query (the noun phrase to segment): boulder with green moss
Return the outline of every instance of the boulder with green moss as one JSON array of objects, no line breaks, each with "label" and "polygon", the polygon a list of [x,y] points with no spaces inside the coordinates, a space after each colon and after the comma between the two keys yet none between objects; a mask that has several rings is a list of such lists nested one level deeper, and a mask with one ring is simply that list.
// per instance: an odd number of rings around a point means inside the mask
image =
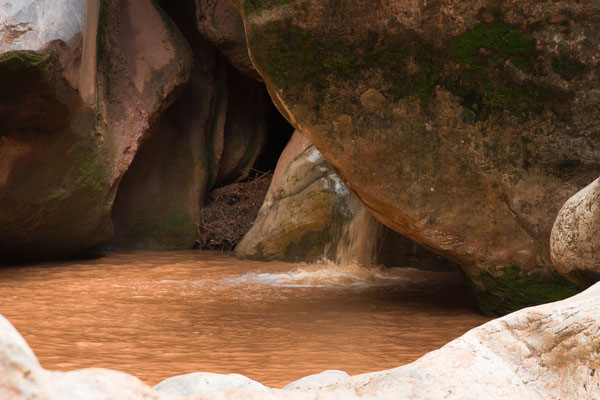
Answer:
[{"label": "boulder with green moss", "polygon": [[[240,0],[250,54],[280,111],[315,145],[349,188],[378,219],[396,231],[458,263],[471,283],[482,308],[489,313],[503,313],[529,305],[555,300],[580,289],[557,276],[550,259],[549,242],[551,227],[563,202],[598,176],[600,169],[600,112],[599,27],[600,4],[596,1],[492,1],[450,2],[437,0],[419,3],[400,1]],[[527,284],[534,277],[536,291]]]}]

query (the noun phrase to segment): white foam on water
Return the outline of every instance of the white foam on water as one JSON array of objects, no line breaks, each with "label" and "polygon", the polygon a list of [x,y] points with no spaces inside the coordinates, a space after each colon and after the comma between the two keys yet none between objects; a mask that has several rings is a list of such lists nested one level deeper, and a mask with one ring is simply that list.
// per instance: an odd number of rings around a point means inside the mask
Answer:
[{"label": "white foam on water", "polygon": [[293,287],[308,288],[313,287],[346,289],[347,288],[366,288],[370,287],[395,285],[402,282],[408,283],[415,282],[414,278],[409,278],[399,270],[389,270],[374,266],[369,268],[363,267],[357,264],[338,265],[329,261],[324,261],[318,264],[304,265],[288,272],[266,273],[247,273],[237,277],[227,278],[226,281],[233,285],[255,284],[273,287]]}]

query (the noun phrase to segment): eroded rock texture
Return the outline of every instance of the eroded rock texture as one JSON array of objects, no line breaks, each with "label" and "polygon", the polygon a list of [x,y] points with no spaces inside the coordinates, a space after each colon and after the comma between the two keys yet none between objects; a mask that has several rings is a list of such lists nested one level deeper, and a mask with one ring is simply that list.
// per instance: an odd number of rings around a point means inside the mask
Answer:
[{"label": "eroded rock texture", "polygon": [[550,230],[560,207],[571,196],[599,175],[600,167],[600,91],[599,48],[600,4],[594,0],[576,2],[534,1],[408,1],[240,0],[251,57],[279,108],[301,133],[306,135],[368,209],[387,226],[461,265],[477,296],[482,309],[489,313],[505,313],[523,306],[566,297],[579,290],[557,274],[551,263],[549,249]]},{"label": "eroded rock texture", "polygon": [[[178,3],[179,11],[169,15],[152,0],[103,1],[60,0],[56,2],[0,1],[0,263],[76,256],[113,238],[112,214],[116,229],[113,246],[122,249],[158,249],[191,248],[196,236],[196,221],[206,193],[211,187],[244,178],[264,148],[270,103],[263,85],[237,71],[230,63],[237,64],[247,74],[251,74],[245,43],[240,17],[222,4],[198,6],[198,15],[190,18],[185,7],[194,6],[194,2]],[[213,31],[198,22],[202,11],[208,16],[210,7]],[[213,45],[220,45],[230,61],[220,55]],[[113,210],[113,203],[118,189],[117,203]],[[230,31],[225,29],[231,16]]]},{"label": "eroded rock texture", "polygon": [[[110,210],[118,183],[149,128],[163,109],[167,107],[182,84],[187,81],[191,67],[191,53],[186,42],[167,16],[149,0],[130,0],[121,2],[65,1],[41,4],[23,1],[1,7],[0,15],[4,20],[4,41],[0,49],[0,171],[0,262],[56,258],[74,255],[112,237]],[[7,25],[23,24],[31,20],[27,32],[18,37],[5,31]]]}]

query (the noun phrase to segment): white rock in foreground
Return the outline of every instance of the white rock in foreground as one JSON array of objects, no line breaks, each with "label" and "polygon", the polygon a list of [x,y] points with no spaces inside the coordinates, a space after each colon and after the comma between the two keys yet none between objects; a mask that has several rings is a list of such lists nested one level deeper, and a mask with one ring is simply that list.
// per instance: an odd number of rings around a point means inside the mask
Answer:
[{"label": "white rock in foreground", "polygon": [[185,398],[214,391],[240,389],[252,391],[267,391],[270,389],[265,386],[242,375],[236,374],[220,374],[200,372],[171,377],[164,380],[157,384],[153,389],[162,394],[167,394],[176,397],[181,397]]},{"label": "white rock in foreground", "polygon": [[269,389],[240,375],[190,374],[167,379],[157,386],[158,391],[153,391],[134,377],[114,371],[98,369],[89,369],[64,373],[46,371],[42,369],[24,340],[4,318],[0,317],[0,399],[32,400],[75,399],[113,400],[128,399],[258,400],[283,399],[291,400],[394,399],[418,400],[432,399],[479,400],[483,399],[506,400],[587,400],[600,399],[600,282],[581,294],[562,301],[525,309],[492,321],[472,330],[438,350],[430,353],[413,363],[394,369],[349,377],[341,376],[341,372],[328,372],[300,379],[287,386],[296,390]]},{"label": "white rock in foreground", "polygon": [[346,372],[337,370],[329,370],[316,374],[307,376],[299,379],[284,386],[283,390],[302,390],[306,391],[311,390],[320,390],[328,388],[342,381],[351,377]]}]

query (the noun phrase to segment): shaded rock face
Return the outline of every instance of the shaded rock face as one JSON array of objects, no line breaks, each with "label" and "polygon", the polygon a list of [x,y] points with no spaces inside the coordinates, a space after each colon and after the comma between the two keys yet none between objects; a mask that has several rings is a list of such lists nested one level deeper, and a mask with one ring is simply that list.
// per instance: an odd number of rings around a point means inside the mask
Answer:
[{"label": "shaded rock face", "polygon": [[561,209],[553,227],[551,239],[551,253],[553,262],[559,272],[574,281],[586,285],[590,285],[600,280],[600,179],[597,179],[570,198]]},{"label": "shaded rock face", "polygon": [[64,372],[56,372],[43,370],[23,339],[7,320],[0,316],[0,397],[18,400],[94,398],[92,399],[197,399],[424,399],[528,399],[543,400],[576,399],[596,399],[600,391],[600,381],[596,373],[600,367],[600,319],[598,303],[600,296],[600,283],[567,300],[521,310],[473,329],[461,337],[407,365],[388,370],[358,375],[350,377],[342,371],[330,371],[302,378],[281,389],[271,389],[238,374],[223,375],[208,373],[195,373],[168,378],[151,389],[134,377],[120,372],[96,368]]},{"label": "shaded rock face", "polygon": [[120,184],[112,213],[115,230],[115,236],[111,243],[112,248],[123,250],[140,249],[168,250],[191,248],[197,238],[196,222],[200,221],[200,210],[204,203],[207,192],[214,186],[246,178],[251,168],[263,150],[267,133],[267,114],[272,106],[262,85],[244,76],[226,64],[211,46],[201,40],[197,40],[194,47],[195,64],[190,81],[172,106],[168,108],[151,129],[147,140],[142,144],[131,165]]},{"label": "shaded rock face", "polygon": [[196,23],[198,31],[223,53],[234,66],[245,75],[254,79],[261,81],[263,80],[254,67],[249,57],[243,23],[243,21],[238,11],[230,0],[194,0]]},{"label": "shaded rock face", "polygon": [[[223,52],[246,45],[238,14],[230,32],[224,29],[228,16],[227,6],[215,4],[214,36],[196,26],[196,18],[173,16],[179,26],[154,2],[149,0],[30,2],[0,2],[0,174],[0,263],[73,257],[113,238],[113,217],[115,225],[113,246],[122,249],[171,249],[192,247],[196,234],[196,222],[206,193],[211,187],[245,178],[263,150],[266,138],[268,114],[272,106],[263,85],[237,71],[201,34],[208,35],[215,45],[223,44]],[[195,7],[193,2],[179,4],[181,13],[186,14],[185,5]],[[220,28],[227,39],[214,38]],[[113,209],[117,188],[120,193]]]},{"label": "shaded rock face", "polygon": [[250,55],[279,109],[315,145],[365,207],[392,229],[458,263],[471,282],[482,309],[488,313],[505,313],[529,304],[559,299],[579,290],[557,274],[550,261],[549,242],[552,224],[563,203],[600,173],[600,141],[598,104],[600,99],[599,44],[600,6],[596,0],[577,2],[526,1],[414,2],[331,2],[319,0],[270,1],[246,0],[238,3],[243,12]]},{"label": "shaded rock face", "polygon": [[253,226],[236,248],[234,253],[237,257],[260,260],[269,260],[313,262],[326,258],[341,263],[357,262],[367,265],[374,263],[390,266],[407,266],[429,270],[453,270],[451,263],[382,225],[362,209],[321,155],[301,133],[295,132],[280,157],[269,189]]},{"label": "shaded rock face", "polygon": [[[0,262],[69,257],[111,237],[110,209],[118,183],[150,126],[188,77],[191,65],[191,55],[188,45],[166,16],[149,0],[130,0],[123,2],[88,2],[88,8],[81,2],[55,2],[51,5],[27,2],[12,2],[0,12],[5,28],[31,21],[30,30],[17,38],[13,32],[10,41],[5,30],[0,54],[0,148],[1,160],[0,200]],[[65,21],[64,31],[55,27]],[[82,24],[76,30],[73,19]],[[49,12],[39,14],[40,6]]]}]

